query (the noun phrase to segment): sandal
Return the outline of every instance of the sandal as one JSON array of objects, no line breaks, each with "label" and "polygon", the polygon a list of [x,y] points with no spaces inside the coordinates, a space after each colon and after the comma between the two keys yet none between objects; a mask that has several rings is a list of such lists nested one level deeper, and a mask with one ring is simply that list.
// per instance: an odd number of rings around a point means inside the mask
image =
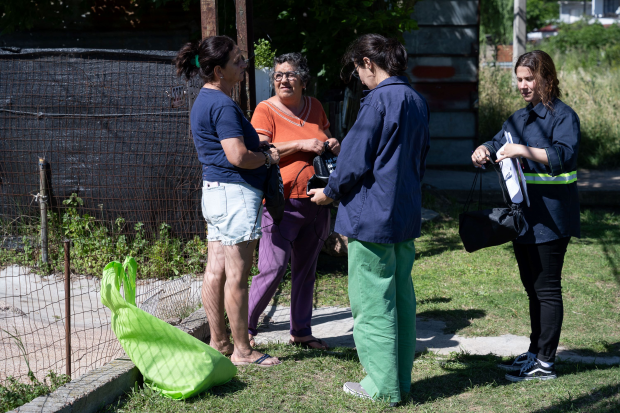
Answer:
[{"label": "sandal", "polygon": [[[301,342],[293,341],[294,340],[289,340],[289,345],[291,345],[301,347],[306,349],[323,350],[328,350],[329,348],[325,342],[323,340],[314,338],[314,339],[309,340]],[[325,348],[319,348],[313,347],[309,345],[311,343],[317,343],[324,347]]]},{"label": "sandal", "polygon": [[273,358],[273,357],[268,354],[265,354],[253,362],[231,362],[236,366],[241,366],[255,364],[259,365],[261,367],[272,367],[281,364],[281,361],[277,363],[273,364],[262,364],[266,359]]}]

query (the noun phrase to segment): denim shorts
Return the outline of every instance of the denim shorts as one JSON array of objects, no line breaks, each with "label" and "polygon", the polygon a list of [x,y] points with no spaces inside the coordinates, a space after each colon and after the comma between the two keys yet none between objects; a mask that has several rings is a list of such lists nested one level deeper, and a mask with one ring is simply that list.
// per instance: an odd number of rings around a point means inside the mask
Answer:
[{"label": "denim shorts", "polygon": [[262,234],[261,227],[263,192],[245,183],[224,183],[214,184],[203,181],[202,209],[203,215],[208,224],[208,241],[220,241],[222,245],[232,245],[261,238]]}]

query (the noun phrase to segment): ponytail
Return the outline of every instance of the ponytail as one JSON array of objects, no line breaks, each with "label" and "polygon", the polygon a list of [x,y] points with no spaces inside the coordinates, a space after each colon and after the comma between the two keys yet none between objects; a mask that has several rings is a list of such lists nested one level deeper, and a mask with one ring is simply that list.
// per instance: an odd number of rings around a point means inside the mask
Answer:
[{"label": "ponytail", "polygon": [[230,52],[234,49],[235,45],[234,41],[229,36],[212,36],[197,42],[186,43],[179,51],[174,61],[176,68],[177,76],[185,76],[187,80],[198,74],[202,79],[206,83],[213,81],[215,67],[220,66],[224,69],[230,58]]}]

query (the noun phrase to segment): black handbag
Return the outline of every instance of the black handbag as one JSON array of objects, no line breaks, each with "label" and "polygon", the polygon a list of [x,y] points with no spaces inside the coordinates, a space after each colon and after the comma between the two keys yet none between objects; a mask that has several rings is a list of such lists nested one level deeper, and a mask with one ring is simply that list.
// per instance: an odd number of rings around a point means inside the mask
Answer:
[{"label": "black handbag", "polygon": [[323,154],[315,156],[313,160],[313,165],[315,174],[310,178],[307,184],[307,193],[312,189],[321,188],[325,188],[328,182],[330,174],[336,169],[337,159],[338,157],[329,150],[328,143],[325,141],[325,149]]},{"label": "black handbag", "polygon": [[[273,164],[267,170],[267,178],[264,185],[264,192],[265,206],[267,210],[272,218],[275,225],[279,225],[283,219],[285,206],[285,202],[283,182],[280,171],[279,165]],[[276,146],[270,145],[272,147]]]},{"label": "black handbag", "polygon": [[515,240],[525,227],[526,229],[526,224],[520,204],[510,203],[505,195],[508,191],[498,166],[491,161],[489,164],[494,168],[498,175],[504,201],[508,207],[469,211],[477,181],[480,180],[478,207],[479,209],[482,189],[482,180],[481,169],[477,170],[465,207],[464,212],[459,215],[459,234],[467,252],[473,252],[483,248],[500,245]]}]

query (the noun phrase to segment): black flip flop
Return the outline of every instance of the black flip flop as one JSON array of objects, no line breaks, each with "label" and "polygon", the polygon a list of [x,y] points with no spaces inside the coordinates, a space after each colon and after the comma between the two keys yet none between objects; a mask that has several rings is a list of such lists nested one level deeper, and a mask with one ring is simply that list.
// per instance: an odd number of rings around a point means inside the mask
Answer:
[{"label": "black flip flop", "polygon": [[[298,342],[291,340],[289,340],[289,344],[295,346],[301,347],[306,349],[323,350],[328,350],[329,348],[325,342],[323,340],[319,339],[313,339],[306,341],[302,342]],[[323,346],[326,347],[322,349],[320,348],[316,348],[309,345],[311,343],[318,343]]]},{"label": "black flip flop", "polygon": [[243,366],[247,365],[256,364],[261,367],[272,367],[281,364],[281,361],[275,364],[263,364],[264,361],[268,359],[273,357],[268,354],[265,354],[258,359],[252,362],[231,362],[236,366]]}]

